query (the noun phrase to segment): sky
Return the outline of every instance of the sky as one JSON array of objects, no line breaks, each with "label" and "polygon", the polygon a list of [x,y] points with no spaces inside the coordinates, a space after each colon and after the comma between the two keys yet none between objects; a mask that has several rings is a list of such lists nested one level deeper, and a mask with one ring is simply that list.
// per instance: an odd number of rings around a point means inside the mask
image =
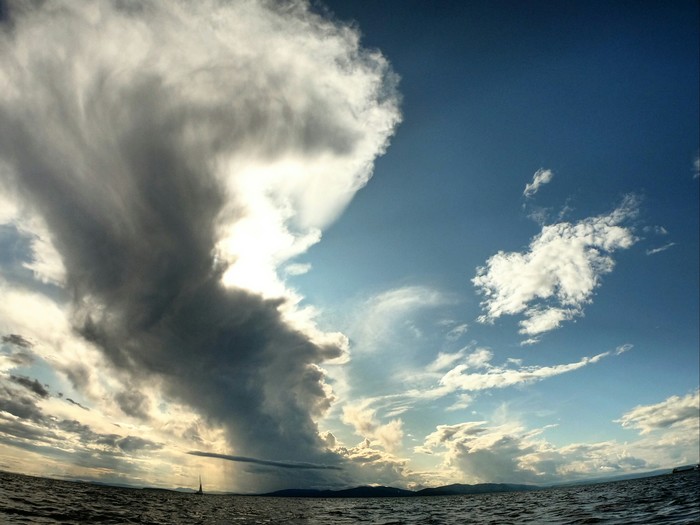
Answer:
[{"label": "sky", "polygon": [[0,469],[37,475],[171,488],[197,486],[201,474],[205,490],[250,493],[293,487],[334,488],[378,484],[416,489],[453,483],[507,482],[545,485],[670,468],[700,461],[699,252],[699,8],[697,2],[326,1],[59,1],[0,2]]}]

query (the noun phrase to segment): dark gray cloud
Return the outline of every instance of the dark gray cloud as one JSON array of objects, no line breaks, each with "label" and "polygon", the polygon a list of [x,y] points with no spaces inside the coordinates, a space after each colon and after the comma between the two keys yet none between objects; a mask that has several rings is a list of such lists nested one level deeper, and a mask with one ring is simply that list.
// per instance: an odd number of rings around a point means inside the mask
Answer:
[{"label": "dark gray cloud", "polygon": [[64,365],[58,365],[58,367],[62,373],[64,373],[76,390],[80,391],[90,382],[90,371],[85,365],[72,363],[70,366]]},{"label": "dark gray cloud", "polygon": [[18,347],[29,349],[34,345],[22,336],[18,334],[8,334],[3,336],[2,337],[2,343],[5,343],[17,346]]},{"label": "dark gray cloud", "polygon": [[272,461],[254,458],[197,451],[189,451],[189,455],[222,459],[229,461],[254,464],[272,467],[288,469],[317,470],[341,470],[342,467],[335,465],[316,464],[299,462],[288,462]]},{"label": "dark gray cloud", "polygon": [[85,410],[89,411],[90,409],[81,404],[82,403],[77,402],[70,398],[65,398],[65,402],[66,401],[69,403],[79,407]]},{"label": "dark gray cloud", "polygon": [[[324,449],[315,421],[332,403],[318,363],[340,356],[342,349],[332,344],[320,344],[290,324],[279,311],[284,301],[221,285],[226,266],[216,255],[223,228],[252,212],[251,203],[229,183],[248,165],[259,168],[285,158],[314,159],[330,156],[336,159],[327,176],[338,177],[340,162],[365,168],[382,149],[398,118],[393,76],[381,56],[359,50],[354,33],[310,13],[305,2],[245,4],[145,2],[135,10],[118,1],[91,4],[91,16],[85,15],[83,2],[56,2],[12,13],[13,26],[0,36],[2,82],[14,88],[0,97],[0,157],[9,167],[3,183],[26,207],[42,218],[65,267],[65,287],[71,299],[71,317],[75,331],[102,350],[113,364],[130,374],[133,390],[118,393],[115,400],[126,414],[145,418],[148,407],[137,385],[157,376],[165,397],[190,405],[210,423],[224,426],[234,450],[277,464],[334,464],[341,460]],[[353,166],[342,186],[358,188],[369,174]],[[310,42],[296,50],[307,55],[278,57],[285,40]],[[78,390],[85,385],[90,370],[64,370]],[[357,77],[358,85],[351,98],[344,91]],[[250,17],[260,26],[252,36],[246,21]]]},{"label": "dark gray cloud", "polygon": [[[34,398],[23,395],[20,391],[6,385],[0,385],[0,412],[6,412],[16,419],[11,419],[0,415],[0,434],[6,442],[15,438],[57,443],[61,441],[61,437],[55,431],[60,431],[72,434],[81,442],[89,448],[96,447],[107,447],[129,454],[140,451],[157,450],[162,448],[162,444],[137,436],[121,436],[117,434],[104,434],[93,431],[91,427],[76,420],[59,419],[53,416],[45,414]],[[11,380],[27,388],[23,381],[17,381],[13,375]]]},{"label": "dark gray cloud", "polygon": [[59,436],[52,431],[42,427],[31,425],[21,420],[4,418],[0,414],[0,442],[16,445],[18,443],[23,441],[53,443],[60,439]]},{"label": "dark gray cloud", "polygon": [[128,453],[145,450],[157,450],[162,448],[162,444],[143,438],[135,436],[128,436],[117,440],[116,445],[118,448]]},{"label": "dark gray cloud", "polygon": [[31,379],[25,376],[10,375],[10,379],[14,382],[22,386],[31,391],[40,397],[44,398],[48,398],[50,394],[48,390],[43,385],[39,383],[37,379]]},{"label": "dark gray cloud", "polygon": [[149,402],[147,397],[140,392],[132,389],[133,390],[124,391],[120,392],[115,395],[115,400],[125,414],[142,419],[148,419],[148,408]]},{"label": "dark gray cloud", "polygon": [[43,415],[33,399],[27,396],[23,396],[15,392],[5,389],[4,395],[0,396],[0,410],[8,413],[21,419],[39,422],[43,421]]}]

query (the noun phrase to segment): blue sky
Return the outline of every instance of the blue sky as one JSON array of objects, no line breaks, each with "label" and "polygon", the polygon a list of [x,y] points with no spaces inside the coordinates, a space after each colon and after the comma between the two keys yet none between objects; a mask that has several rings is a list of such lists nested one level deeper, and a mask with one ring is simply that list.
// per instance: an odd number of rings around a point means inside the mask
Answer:
[{"label": "blue sky", "polygon": [[54,2],[35,12],[9,4],[2,24],[1,185],[0,275],[5,304],[0,309],[2,403],[0,407],[1,468],[40,474],[185,487],[201,472],[211,489],[239,491],[368,483],[415,487],[461,482],[552,483],[670,467],[698,461],[699,407],[699,72],[697,3],[553,2],[356,2],[290,3],[287,10],[257,3],[147,4],[143,9]]}]

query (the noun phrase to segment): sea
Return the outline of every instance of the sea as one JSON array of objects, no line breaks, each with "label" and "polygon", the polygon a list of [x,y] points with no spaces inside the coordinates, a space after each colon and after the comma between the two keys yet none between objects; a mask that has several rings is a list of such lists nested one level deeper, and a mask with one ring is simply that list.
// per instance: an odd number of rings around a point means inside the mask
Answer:
[{"label": "sea", "polygon": [[700,524],[700,474],[696,471],[631,480],[545,489],[534,491],[455,496],[348,499],[292,498],[182,493],[173,491],[112,487],[88,483],[57,480],[0,472],[0,524],[12,524],[302,524],[308,525],[359,524],[395,525],[402,524],[588,524],[595,523],[618,524]]}]

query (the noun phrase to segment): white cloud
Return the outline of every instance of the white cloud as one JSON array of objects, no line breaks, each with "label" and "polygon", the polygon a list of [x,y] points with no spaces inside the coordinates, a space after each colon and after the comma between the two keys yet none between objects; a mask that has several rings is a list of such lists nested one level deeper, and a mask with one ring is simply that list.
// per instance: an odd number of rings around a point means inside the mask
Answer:
[{"label": "white cloud", "polygon": [[376,418],[376,410],[369,408],[370,402],[366,401],[355,405],[348,405],[344,407],[342,421],[347,424],[353,426],[356,433],[364,439],[377,441],[386,451],[393,452],[401,446],[404,435],[403,428],[403,422],[399,419],[394,419],[382,425]]},{"label": "white cloud", "polygon": [[426,367],[426,371],[434,373],[440,372],[447,368],[453,366],[455,362],[462,360],[466,354],[468,347],[466,347],[456,352],[439,352],[437,357]]},{"label": "white cloud", "polygon": [[[407,468],[407,460],[397,456],[390,452],[374,447],[368,438],[353,447],[336,446],[334,451],[346,459],[344,470],[349,474],[349,478],[355,483],[368,484],[379,484],[387,486],[402,487],[410,486],[419,483],[420,477]],[[344,485],[337,488],[348,488],[348,479]]]},{"label": "white cloud", "polygon": [[[529,430],[519,423],[507,420],[497,426],[484,420],[437,426],[435,431],[426,436],[422,445],[416,447],[416,452],[435,455],[443,459],[439,469],[447,478],[468,483],[487,482],[500,482],[544,484],[635,472],[642,472],[657,468],[668,468],[698,461],[698,431],[697,398],[696,394],[680,398],[673,398],[652,407],[639,407],[622,418],[644,408],[657,412],[661,405],[674,405],[674,417],[668,418],[668,413],[654,415],[653,436],[620,443],[613,440],[593,443],[574,443],[559,447],[544,438],[544,433],[551,425]],[[687,406],[694,404],[695,415],[681,416]],[[645,414],[636,420],[644,429],[649,422]],[[691,422],[685,428],[680,420]]]},{"label": "white cloud", "polygon": [[700,430],[700,389],[683,396],[673,396],[659,403],[652,405],[638,406],[626,413],[618,421],[623,427],[639,430],[641,434],[645,434],[664,429],[682,429],[697,435]]},{"label": "white cloud", "polygon": [[[506,365],[498,366],[491,365],[492,354],[487,351],[479,351],[469,356],[464,363],[457,365],[446,373],[439,381],[439,386],[436,390],[444,395],[451,392],[460,391],[472,392],[496,388],[503,388],[541,381],[547,378],[574,371],[599,361],[611,355],[619,355],[620,351],[606,352],[590,357],[585,357],[578,361],[572,363],[548,366],[523,366],[518,362],[509,361]],[[472,372],[472,369],[486,368],[485,372]],[[515,364],[515,367],[506,366]]]},{"label": "white cloud", "polygon": [[534,173],[532,182],[527,184],[522,194],[527,198],[534,196],[539,190],[542,185],[549,183],[552,179],[554,175],[552,171],[548,169],[544,169],[540,168]]},{"label": "white cloud", "polygon": [[620,225],[625,221],[635,216],[637,212],[637,200],[629,195],[619,207],[608,214],[585,219],[577,223],[560,223],[542,227],[542,232],[532,240],[528,252],[499,252],[487,260],[486,265],[478,268],[472,282],[485,298],[481,304],[486,312],[477,319],[481,322],[491,322],[504,315],[524,315],[525,319],[520,322],[520,333],[529,336],[534,336],[559,327],[561,323],[582,315],[584,305],[590,302],[593,292],[600,284],[601,276],[612,271],[615,263],[610,254],[617,250],[630,248],[637,240],[630,228]]},{"label": "white cloud", "polygon": [[285,275],[292,276],[302,275],[309,272],[312,267],[310,263],[293,263],[295,264],[290,264],[284,267],[284,271]]},{"label": "white cloud", "polygon": [[468,332],[469,326],[467,323],[463,323],[456,326],[449,330],[449,331],[446,335],[447,341],[455,341],[462,337],[466,333]]},{"label": "white cloud", "polygon": [[451,299],[445,294],[435,289],[423,286],[407,286],[388,290],[374,296],[363,302],[349,331],[355,342],[353,351],[371,351],[379,349],[383,342],[399,337],[399,332],[411,334],[411,338],[418,338],[421,334],[420,330],[411,322],[411,316],[422,310],[433,308],[450,303]]},{"label": "white cloud", "polygon": [[647,249],[646,252],[647,255],[653,255],[667,250],[676,245],[676,243],[675,242],[671,242],[659,247],[651,249]]},{"label": "white cloud", "polygon": [[406,371],[402,392],[398,393],[367,398],[345,407],[343,421],[353,426],[359,436],[373,436],[378,425],[379,413],[384,418],[395,417],[413,408],[418,404],[424,404],[451,396],[454,400],[447,409],[452,411],[468,408],[479,393],[487,390],[521,386],[541,381],[551,377],[575,371],[589,365],[594,364],[607,357],[619,355],[631,349],[632,345],[624,344],[611,351],[601,353],[591,357],[585,357],[576,362],[549,366],[523,365],[522,359],[507,358],[502,365],[492,365],[493,352],[486,348],[465,347],[455,352],[440,352],[436,358],[421,370]]},{"label": "white cloud", "polygon": [[456,396],[456,400],[453,404],[446,408],[447,411],[463,410],[471,406],[474,400],[474,396],[467,394],[461,394]]}]

